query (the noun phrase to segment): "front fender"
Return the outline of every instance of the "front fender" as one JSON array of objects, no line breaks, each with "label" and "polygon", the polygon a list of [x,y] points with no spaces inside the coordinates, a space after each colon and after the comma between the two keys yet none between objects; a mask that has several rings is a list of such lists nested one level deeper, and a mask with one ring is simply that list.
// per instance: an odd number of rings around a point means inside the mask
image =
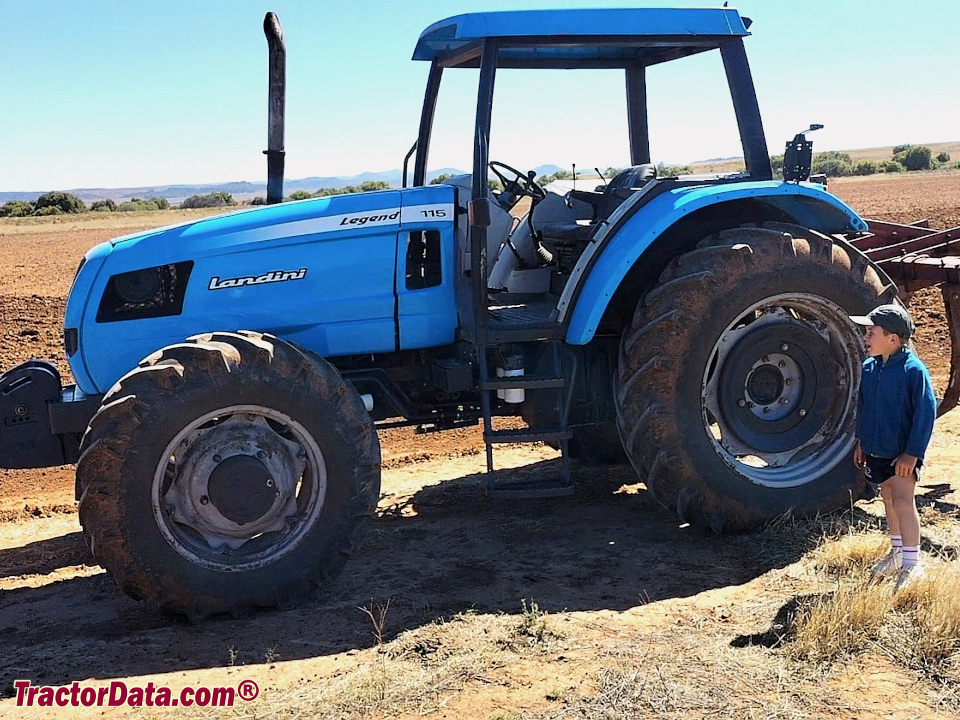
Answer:
[{"label": "front fender", "polygon": [[816,184],[766,181],[678,187],[664,192],[635,210],[631,209],[642,201],[643,193],[636,194],[616,211],[581,257],[568,282],[558,305],[560,322],[569,317],[566,339],[569,344],[584,345],[592,339],[608,305],[627,273],[650,246],[680,219],[704,208],[718,204],[748,199],[758,199],[791,216],[796,224],[827,234],[867,231],[867,224],[851,208]]}]

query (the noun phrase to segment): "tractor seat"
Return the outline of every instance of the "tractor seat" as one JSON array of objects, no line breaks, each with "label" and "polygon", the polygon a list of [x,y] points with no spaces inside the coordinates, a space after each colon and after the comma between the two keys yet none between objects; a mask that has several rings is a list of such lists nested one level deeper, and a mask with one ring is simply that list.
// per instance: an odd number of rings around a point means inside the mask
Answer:
[{"label": "tractor seat", "polygon": [[568,243],[585,243],[590,240],[600,221],[605,220],[631,195],[656,176],[656,166],[652,164],[642,164],[627,168],[611,178],[601,192],[571,191],[570,197],[591,204],[594,209],[593,221],[589,224],[582,224],[578,222],[549,222],[538,224],[537,228],[545,239]]}]

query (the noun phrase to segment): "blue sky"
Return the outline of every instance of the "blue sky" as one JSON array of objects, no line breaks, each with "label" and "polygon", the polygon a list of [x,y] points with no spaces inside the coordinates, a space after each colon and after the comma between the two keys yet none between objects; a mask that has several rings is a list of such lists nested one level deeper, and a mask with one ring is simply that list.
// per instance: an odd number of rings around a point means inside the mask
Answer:
[{"label": "blue sky", "polygon": [[[0,191],[135,186],[265,179],[267,51],[261,25],[266,10],[278,12],[287,44],[287,178],[397,169],[415,137],[428,64],[409,60],[418,35],[431,22],[462,12],[550,7],[705,6],[704,2],[484,0],[351,0],[235,0],[224,2],[75,0],[0,0]],[[818,150],[960,140],[960,3],[949,0],[745,0],[730,3],[755,22],[746,41],[771,153],[781,152],[785,140],[813,121],[827,126],[812,137]],[[565,72],[499,75],[491,156],[523,169],[546,163],[584,167],[628,165],[621,72]],[[653,160],[678,163],[741,154],[718,55],[712,53],[659,68],[648,74]],[[470,70],[446,74],[430,165],[469,168],[475,75]]]}]

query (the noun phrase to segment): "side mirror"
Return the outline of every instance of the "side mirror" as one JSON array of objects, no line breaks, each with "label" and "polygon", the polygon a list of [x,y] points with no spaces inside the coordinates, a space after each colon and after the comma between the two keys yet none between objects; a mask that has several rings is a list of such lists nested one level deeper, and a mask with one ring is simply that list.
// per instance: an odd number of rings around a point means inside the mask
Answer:
[{"label": "side mirror", "polygon": [[812,163],[812,142],[806,139],[805,134],[823,128],[823,124],[811,124],[809,129],[800,132],[790,141],[786,145],[784,156],[783,173],[784,180],[788,182],[799,182],[807,180],[810,176]]}]

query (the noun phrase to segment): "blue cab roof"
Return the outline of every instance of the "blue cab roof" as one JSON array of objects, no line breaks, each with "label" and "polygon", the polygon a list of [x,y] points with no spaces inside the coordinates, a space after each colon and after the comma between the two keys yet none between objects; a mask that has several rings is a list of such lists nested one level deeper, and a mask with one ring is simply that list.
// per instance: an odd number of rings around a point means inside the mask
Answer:
[{"label": "blue cab roof", "polygon": [[[499,62],[500,66],[616,67],[638,62],[652,64],[715,48],[723,38],[747,37],[750,20],[741,17],[736,8],[662,8],[539,10],[474,13],[455,16],[433,24],[423,31],[414,50],[413,59],[430,61],[467,49],[487,38],[500,40]],[[459,66],[477,66],[474,57],[453,64]]]}]

